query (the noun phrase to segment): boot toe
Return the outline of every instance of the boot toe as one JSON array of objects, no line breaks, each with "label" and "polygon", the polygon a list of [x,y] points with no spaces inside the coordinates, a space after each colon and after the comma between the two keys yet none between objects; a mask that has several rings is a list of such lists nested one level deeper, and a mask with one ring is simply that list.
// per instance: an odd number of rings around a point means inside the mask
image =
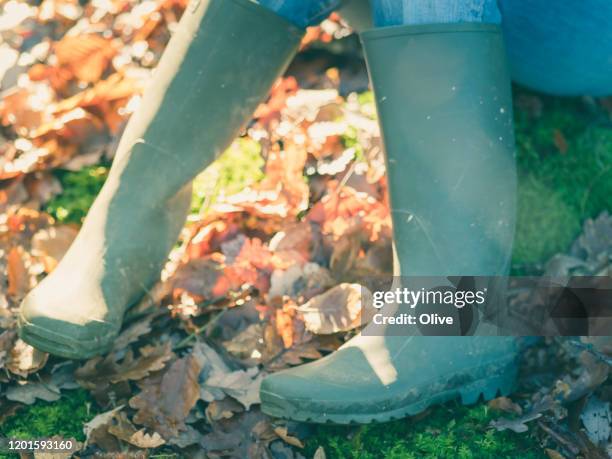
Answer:
[{"label": "boot toe", "polygon": [[323,359],[269,375],[262,382],[260,393],[263,411],[268,415],[302,421],[324,423],[328,422],[339,423],[364,422],[362,417],[367,417],[375,408],[384,394],[387,387],[371,371],[367,371],[368,364],[358,349],[343,349]]},{"label": "boot toe", "polygon": [[24,300],[21,305],[18,319],[19,329],[19,337],[39,350],[63,357],[75,359],[84,359],[104,352],[109,349],[118,331],[114,325],[103,320],[92,319],[78,313],[77,306],[73,313],[67,313],[64,308],[54,307],[53,303],[46,300],[35,288]]}]

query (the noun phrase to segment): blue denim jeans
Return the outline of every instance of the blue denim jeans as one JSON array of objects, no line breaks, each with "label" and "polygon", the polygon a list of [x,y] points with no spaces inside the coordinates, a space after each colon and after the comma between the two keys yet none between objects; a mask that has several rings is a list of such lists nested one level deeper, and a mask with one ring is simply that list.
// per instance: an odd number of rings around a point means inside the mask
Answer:
[{"label": "blue denim jeans", "polygon": [[[501,19],[496,0],[371,0],[372,10],[375,25],[380,27],[398,25],[433,23],[481,22],[499,23]],[[342,0],[259,0],[260,4],[274,11],[300,27],[304,27],[316,24],[323,19],[342,4]]]},{"label": "blue denim jeans", "polygon": [[[612,0],[435,0],[370,0],[375,25],[379,27],[431,23],[477,22],[497,23],[501,20],[513,80],[536,90],[559,95],[612,95]],[[316,24],[332,11],[342,4],[344,0],[257,0],[260,4],[271,9],[300,27]]]}]

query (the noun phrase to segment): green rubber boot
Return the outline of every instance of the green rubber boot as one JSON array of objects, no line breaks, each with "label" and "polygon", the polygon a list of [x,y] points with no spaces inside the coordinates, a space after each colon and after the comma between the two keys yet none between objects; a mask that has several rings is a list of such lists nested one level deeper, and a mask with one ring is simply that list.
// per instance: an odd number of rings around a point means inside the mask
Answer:
[{"label": "green rubber boot", "polygon": [[[396,251],[396,274],[404,276],[502,276],[507,274],[514,231],[516,181],[510,83],[500,28],[493,25],[463,23],[452,25],[399,26],[364,32],[362,38],[376,98],[386,152]],[[268,376],[261,386],[262,409],[269,415],[303,421],[347,424],[386,421],[418,413],[431,405],[459,397],[464,403],[474,403],[482,396],[489,399],[512,390],[517,370],[517,347],[515,338],[496,336],[393,336],[388,329],[373,337],[371,323],[365,330],[334,353],[320,360]]]},{"label": "green rubber boot", "polygon": [[109,350],[120,329],[125,310],[140,298],[156,279],[184,223],[190,202],[191,180],[218,155],[224,151],[250,118],[257,105],[264,100],[275,79],[283,73],[298,48],[303,32],[272,12],[249,0],[195,0],[187,8],[167,48],[138,110],[131,119],[122,138],[108,179],[90,211],[77,238],[57,268],[26,297],[19,312],[20,335],[25,341],[42,350],[68,358],[86,358]]}]

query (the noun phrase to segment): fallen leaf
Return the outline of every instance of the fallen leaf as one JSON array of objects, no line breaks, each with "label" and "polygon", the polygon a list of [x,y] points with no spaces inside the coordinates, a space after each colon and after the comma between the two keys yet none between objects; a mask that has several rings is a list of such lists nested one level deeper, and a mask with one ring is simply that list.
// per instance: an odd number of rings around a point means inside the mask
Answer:
[{"label": "fallen leaf", "polygon": [[327,459],[327,457],[324,448],[321,446],[319,446],[315,452],[313,459]]},{"label": "fallen leaf", "polygon": [[57,265],[61,260],[74,240],[79,230],[71,225],[59,225],[46,229],[42,229],[35,234],[32,239],[32,253],[34,256],[41,257],[45,268],[45,272],[50,273]]},{"label": "fallen leaf", "polygon": [[234,399],[228,397],[221,400],[214,400],[208,404],[205,412],[207,420],[211,423],[224,419],[229,419],[237,413],[241,413],[244,412],[244,407]]},{"label": "fallen leaf", "polygon": [[27,375],[38,371],[45,366],[49,356],[47,353],[38,350],[33,347],[22,340],[18,339],[10,353],[6,366],[12,373],[23,377],[27,377]]},{"label": "fallen leaf", "polygon": [[298,438],[294,436],[289,435],[287,427],[283,426],[274,427],[274,431],[282,440],[291,445],[300,448],[304,448],[304,443]]},{"label": "fallen leaf", "polygon": [[563,455],[556,451],[548,448],[545,448],[545,451],[549,458],[550,459],[565,459],[565,457]]},{"label": "fallen leaf", "polygon": [[25,253],[22,247],[12,247],[8,253],[7,258],[7,267],[8,287],[7,291],[9,295],[17,299],[23,298],[30,286],[30,280],[25,260]]},{"label": "fallen leaf", "polygon": [[241,370],[225,373],[218,373],[206,379],[202,384],[209,389],[218,389],[240,402],[247,410],[254,404],[260,404],[259,389],[264,376],[256,367],[245,370]]},{"label": "fallen leaf", "polygon": [[166,443],[164,439],[156,432],[149,434],[145,432],[145,429],[137,430],[127,417],[126,413],[122,411],[114,414],[108,426],[108,432],[121,440],[131,444],[140,448],[156,448]]},{"label": "fallen leaf", "polygon": [[103,391],[111,384],[115,384],[124,381],[138,381],[165,367],[167,362],[174,356],[169,342],[156,346],[146,346],[139,349],[140,356],[135,358],[133,352],[130,348],[121,361],[117,361],[117,353],[110,352],[106,357],[96,357],[88,361],[81,367],[75,371],[75,376],[78,382],[84,387],[98,392]]},{"label": "fallen leaf", "polygon": [[116,438],[108,433],[108,428],[112,420],[125,406],[121,405],[109,411],[97,415],[90,421],[84,424],[83,430],[86,437],[86,445],[96,444],[108,451],[115,451],[119,445]]},{"label": "fallen leaf", "polygon": [[494,399],[488,402],[488,407],[494,410],[503,411],[509,413],[513,413],[518,415],[522,415],[522,408],[517,404],[513,402],[510,398],[502,396]]},{"label": "fallen leaf", "polygon": [[363,325],[362,319],[367,321],[366,317],[362,317],[363,310],[372,304],[371,294],[368,289],[358,284],[350,284],[344,283],[336,286],[324,293],[313,298],[298,308],[308,331],[318,334],[330,334],[350,330]]},{"label": "fallen leaf", "polygon": [[567,153],[569,146],[565,136],[564,135],[559,129],[555,129],[554,132],[553,140],[556,147],[561,154],[564,155]]},{"label": "fallen leaf", "polygon": [[81,35],[68,35],[63,38],[54,45],[54,50],[57,57],[58,64],[68,68],[74,75],[78,79],[85,82],[98,82],[111,60],[117,51],[111,40],[96,34],[83,34]]},{"label": "fallen leaf", "polygon": [[607,443],[611,439],[612,433],[612,414],[610,410],[610,403],[602,401],[597,397],[592,395],[585,406],[580,417],[590,440],[596,445],[602,445]]},{"label": "fallen leaf", "polygon": [[50,402],[59,400],[61,395],[58,388],[50,384],[45,384],[37,382],[28,382],[24,384],[20,384],[7,388],[5,395],[8,400],[20,402],[29,405],[34,403],[38,399]]},{"label": "fallen leaf", "polygon": [[141,429],[133,434],[131,436],[127,441],[137,447],[142,448],[156,448],[166,443],[165,441],[158,433],[154,432],[151,434],[145,433],[145,429]]},{"label": "fallen leaf", "polygon": [[511,430],[517,433],[522,433],[528,431],[527,423],[531,421],[535,420],[541,417],[542,413],[537,412],[535,413],[529,413],[525,415],[515,419],[511,419],[501,418],[490,422],[490,426],[494,428],[498,431]]},{"label": "fallen leaf", "polygon": [[179,435],[180,431],[185,429],[185,419],[200,397],[200,390],[198,379],[202,366],[198,358],[192,353],[172,363],[168,369],[162,374],[144,381],[140,384],[142,391],[130,399],[129,406],[138,411],[133,419],[134,423],[146,426],[159,434],[167,440]]}]

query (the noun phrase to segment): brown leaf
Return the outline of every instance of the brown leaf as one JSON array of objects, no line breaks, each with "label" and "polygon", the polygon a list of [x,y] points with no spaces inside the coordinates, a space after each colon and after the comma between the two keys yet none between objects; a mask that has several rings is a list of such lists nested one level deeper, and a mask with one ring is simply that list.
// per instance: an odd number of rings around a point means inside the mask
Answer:
[{"label": "brown leaf", "polygon": [[66,36],[54,45],[54,49],[59,65],[69,68],[77,78],[82,81],[94,83],[98,81],[107,67],[112,57],[116,54],[116,50],[111,40],[96,34],[83,34],[81,35],[72,35]]},{"label": "brown leaf", "polygon": [[513,413],[518,415],[522,415],[522,408],[517,404],[507,397],[502,396],[494,399],[488,402],[488,407],[494,410],[503,411],[509,413]]},{"label": "brown leaf", "polygon": [[490,422],[490,426],[495,428],[498,431],[511,430],[517,433],[522,433],[528,431],[528,427],[527,423],[537,419],[541,417],[543,413],[537,412],[529,413],[520,417],[516,419],[511,419],[501,418]]},{"label": "brown leaf", "polygon": [[38,399],[50,402],[59,400],[61,395],[59,388],[50,383],[45,384],[38,382],[29,382],[9,387],[6,391],[5,395],[8,400],[17,401],[26,404],[31,405]]},{"label": "brown leaf", "polygon": [[41,203],[41,204],[46,203],[52,198],[62,192],[62,187],[60,182],[51,172],[41,172],[26,176],[25,181],[26,187],[31,199]]},{"label": "brown leaf", "polygon": [[63,257],[74,240],[79,230],[71,225],[59,225],[46,229],[42,229],[35,234],[32,239],[32,255],[43,258],[42,259],[45,270],[48,273],[52,271]]},{"label": "brown leaf", "polygon": [[[29,198],[29,193],[24,184],[24,181],[18,178],[17,179],[5,182],[0,185],[0,213],[6,212],[9,207],[21,204]],[[0,158],[0,172],[2,169],[2,161]]]},{"label": "brown leaf", "polygon": [[12,330],[7,330],[0,333],[0,368],[3,367],[12,347],[13,347],[17,338],[17,333],[14,329]]},{"label": "brown leaf", "polygon": [[337,240],[347,232],[362,232],[365,239],[373,242],[382,237],[389,237],[391,232],[391,219],[388,207],[382,202],[377,200],[365,193],[356,191],[347,185],[339,189],[339,184],[330,181],[328,194],[313,206],[307,216],[308,221],[316,222],[322,226],[322,232]]},{"label": "brown leaf", "polygon": [[11,351],[9,359],[6,366],[11,372],[20,376],[25,377],[29,374],[36,372],[42,368],[43,368],[47,361],[49,356],[47,353],[40,351],[30,345],[19,339]]},{"label": "brown leaf", "polygon": [[140,448],[156,448],[166,443],[165,441],[158,433],[154,432],[151,434],[147,434],[143,428],[133,434],[128,441],[130,443]]},{"label": "brown leaf", "polygon": [[75,371],[75,376],[78,382],[84,387],[98,392],[103,391],[111,384],[115,384],[124,381],[137,381],[148,376],[153,372],[161,370],[173,356],[170,342],[156,346],[146,346],[140,349],[140,357],[135,358],[133,352],[129,349],[122,361],[118,362],[116,353],[111,353],[105,357],[96,357],[90,360],[83,366]]},{"label": "brown leaf", "polygon": [[5,94],[0,102],[0,121],[2,125],[9,126],[22,136],[28,136],[29,132],[51,118],[45,110],[48,105],[53,101],[55,96],[52,90],[45,84],[40,83],[29,85],[23,88],[16,88]]},{"label": "brown leaf", "polygon": [[555,450],[549,449],[550,448],[545,448],[545,451],[549,459],[565,459],[565,456],[564,456]]},{"label": "brown leaf", "polygon": [[344,283],[334,287],[326,292],[313,298],[298,308],[307,329],[315,334],[330,334],[353,329],[362,325],[362,309],[372,304],[371,295],[368,289],[358,284],[350,284]]},{"label": "brown leaf", "polygon": [[294,265],[285,270],[275,270],[272,274],[270,283],[271,285],[268,295],[270,299],[277,297],[288,296],[295,299],[302,297],[309,299],[315,295],[319,294],[336,284],[330,273],[327,269],[316,263],[309,262],[302,265]]},{"label": "brown leaf", "polygon": [[553,140],[556,147],[562,155],[566,154],[569,148],[568,143],[563,133],[559,129],[555,129],[554,132],[554,138]]},{"label": "brown leaf", "polygon": [[14,247],[10,249],[7,258],[7,267],[8,287],[7,291],[9,295],[17,299],[22,299],[30,286],[30,278],[25,263],[25,254],[22,247]]},{"label": "brown leaf", "polygon": [[198,379],[202,367],[195,355],[191,354],[176,361],[160,376],[155,377],[143,382],[141,392],[130,399],[129,405],[138,411],[133,419],[135,423],[146,426],[159,433],[164,439],[168,440],[179,435],[179,431],[186,429],[185,420],[190,411],[195,405],[200,395]]},{"label": "brown leaf", "polygon": [[229,291],[230,287],[227,280],[224,275],[223,265],[217,261],[205,258],[207,259],[196,259],[180,266],[173,277],[171,282],[176,296],[185,291],[195,296],[205,299],[211,299],[225,295]]},{"label": "brown leaf", "polygon": [[274,428],[274,431],[282,440],[291,445],[300,448],[304,448],[304,444],[299,438],[289,435],[287,427],[283,426],[278,426]]},{"label": "brown leaf", "polygon": [[335,278],[339,280],[346,280],[347,276],[351,273],[357,261],[361,248],[361,233],[357,231],[348,231],[333,245],[333,251],[330,260],[330,269]]},{"label": "brown leaf", "polygon": [[114,414],[108,426],[108,432],[121,440],[131,444],[140,448],[156,448],[166,443],[164,439],[159,434],[155,432],[151,434],[146,433],[144,429],[137,430],[127,417],[126,413],[121,411]]},{"label": "brown leaf", "polygon": [[130,344],[139,340],[141,336],[145,335],[151,331],[151,322],[157,314],[153,313],[145,317],[141,317],[129,326],[130,327],[125,328],[115,340],[113,346],[113,350],[120,350],[125,348]]},{"label": "brown leaf", "polygon": [[120,444],[115,436],[110,434],[108,431],[110,425],[117,414],[125,407],[122,405],[114,409],[97,415],[90,421],[84,424],[83,428],[86,438],[86,444],[91,445],[97,445],[109,452],[120,450]]},{"label": "brown leaf", "polygon": [[219,389],[238,401],[248,410],[254,404],[260,403],[259,394],[259,389],[264,376],[255,366],[246,370],[241,370],[225,373],[217,373],[211,376],[204,381],[203,385],[210,389]]},{"label": "brown leaf", "polygon": [[214,400],[208,404],[205,412],[207,420],[211,423],[224,419],[229,419],[235,414],[244,412],[244,407],[234,399],[228,397],[221,400]]},{"label": "brown leaf", "polygon": [[212,424],[212,432],[206,434],[201,442],[201,446],[208,455],[213,458],[227,457],[228,458],[257,458],[270,457],[268,451],[267,456],[260,450],[253,451],[253,449],[263,442],[264,445],[277,438],[266,417],[258,410],[250,410],[241,415],[222,421]]}]

